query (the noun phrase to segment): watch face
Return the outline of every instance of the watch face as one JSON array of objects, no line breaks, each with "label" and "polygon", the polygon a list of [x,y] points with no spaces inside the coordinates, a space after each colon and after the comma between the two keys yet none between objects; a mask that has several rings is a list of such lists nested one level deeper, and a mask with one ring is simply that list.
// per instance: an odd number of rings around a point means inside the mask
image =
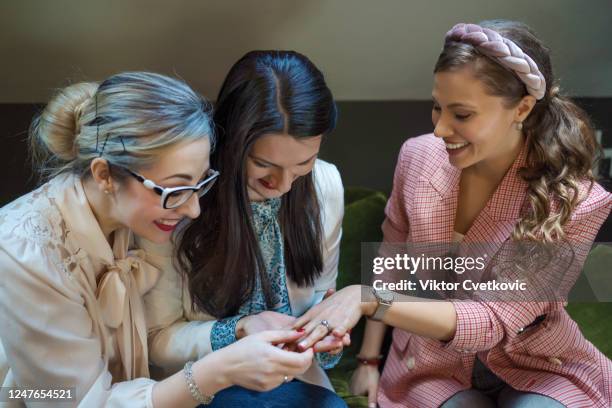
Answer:
[{"label": "watch face", "polygon": [[394,293],[391,291],[384,290],[380,291],[377,291],[377,293],[381,300],[385,301],[386,302],[392,302],[394,299]]}]

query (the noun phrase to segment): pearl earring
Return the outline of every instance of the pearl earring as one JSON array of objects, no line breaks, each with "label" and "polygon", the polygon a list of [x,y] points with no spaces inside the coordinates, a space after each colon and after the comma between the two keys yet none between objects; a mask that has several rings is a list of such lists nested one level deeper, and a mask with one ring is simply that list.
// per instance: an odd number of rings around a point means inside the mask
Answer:
[{"label": "pearl earring", "polygon": [[516,124],[516,128],[519,132],[520,131],[523,129],[523,123],[521,122],[517,122]]}]

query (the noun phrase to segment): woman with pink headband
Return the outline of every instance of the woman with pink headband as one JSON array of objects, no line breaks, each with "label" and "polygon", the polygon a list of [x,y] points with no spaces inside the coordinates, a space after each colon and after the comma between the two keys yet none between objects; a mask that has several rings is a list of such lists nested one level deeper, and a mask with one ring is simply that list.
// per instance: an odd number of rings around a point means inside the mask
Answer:
[{"label": "woman with pink headband", "polygon": [[[561,281],[550,277],[550,268],[508,269],[510,275],[521,273],[528,282],[543,281],[554,284],[537,289],[567,293],[576,281],[593,240],[612,207],[612,195],[595,182],[591,169],[598,148],[587,116],[575,104],[561,95],[553,77],[549,51],[525,24],[506,21],[486,21],[479,25],[458,24],[449,31],[434,70],[432,119],[435,132],[407,140],[401,148],[383,225],[384,243],[485,243],[499,252],[493,254],[499,260],[508,244],[538,243],[554,249],[567,246],[573,255]],[[329,331],[340,337],[365,315],[369,318],[359,357],[361,364],[352,377],[352,391],[369,395],[370,406],[393,407],[610,407],[612,403],[612,362],[585,339],[564,308],[564,297],[528,298],[523,301],[487,301],[484,296],[462,301],[451,296],[437,302],[357,285],[344,288],[310,310],[294,324],[308,333],[298,346],[306,348]],[[377,365],[386,325],[394,326],[393,341],[380,380]],[[523,260],[507,257],[503,260],[514,266]]]}]

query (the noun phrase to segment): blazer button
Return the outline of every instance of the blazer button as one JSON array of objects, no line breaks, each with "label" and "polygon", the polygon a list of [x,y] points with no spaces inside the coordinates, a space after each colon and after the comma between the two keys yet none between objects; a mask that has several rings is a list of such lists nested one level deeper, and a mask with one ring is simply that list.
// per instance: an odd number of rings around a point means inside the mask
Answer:
[{"label": "blazer button", "polygon": [[561,360],[555,357],[549,357],[548,360],[549,362],[558,366],[562,366],[562,364],[563,364]]},{"label": "blazer button", "polygon": [[522,327],[518,329],[517,334],[521,334],[526,330],[524,329],[526,328]]},{"label": "blazer button", "polygon": [[414,369],[415,365],[415,358],[411,356],[407,358],[405,364],[406,362],[406,367],[411,370]]}]

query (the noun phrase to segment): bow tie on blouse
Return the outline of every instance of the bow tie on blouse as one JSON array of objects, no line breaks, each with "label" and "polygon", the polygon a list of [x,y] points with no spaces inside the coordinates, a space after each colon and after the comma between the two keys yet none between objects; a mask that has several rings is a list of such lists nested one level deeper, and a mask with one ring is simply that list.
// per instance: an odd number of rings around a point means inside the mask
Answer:
[{"label": "bow tie on blouse", "polygon": [[114,253],[116,258],[114,263],[106,265],[106,270],[99,278],[97,297],[102,314],[104,322],[108,327],[115,330],[117,344],[122,367],[118,373],[113,373],[113,379],[117,375],[126,380],[142,377],[149,377],[147,337],[147,331],[142,296],[154,286],[159,275],[159,270],[146,262],[144,251],[140,250],[133,250],[127,251],[127,241],[115,242]]}]

